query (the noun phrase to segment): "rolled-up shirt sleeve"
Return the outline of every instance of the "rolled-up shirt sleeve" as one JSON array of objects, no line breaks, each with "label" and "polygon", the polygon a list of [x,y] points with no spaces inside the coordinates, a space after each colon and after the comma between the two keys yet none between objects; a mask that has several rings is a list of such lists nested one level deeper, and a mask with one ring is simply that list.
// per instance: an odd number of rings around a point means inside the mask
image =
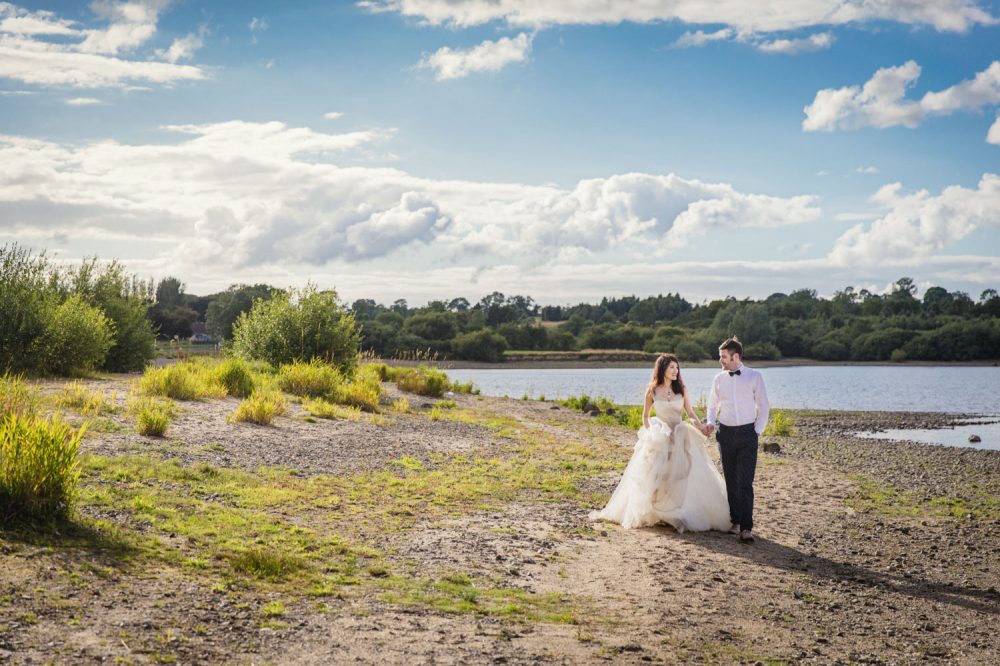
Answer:
[{"label": "rolled-up shirt sleeve", "polygon": [[758,435],[762,434],[767,424],[769,417],[769,402],[763,377],[758,373],[755,375],[754,392],[754,399],[756,408],[757,416],[755,423],[755,430]]}]

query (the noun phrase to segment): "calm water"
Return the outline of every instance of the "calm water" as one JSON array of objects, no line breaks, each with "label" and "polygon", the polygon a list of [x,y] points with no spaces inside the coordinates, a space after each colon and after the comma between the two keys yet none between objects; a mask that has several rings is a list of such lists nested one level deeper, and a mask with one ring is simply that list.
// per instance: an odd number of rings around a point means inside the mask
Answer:
[{"label": "calm water", "polygon": [[[762,369],[772,406],[780,408],[795,408],[876,411],[913,411],[1000,415],[1000,367],[840,366],[798,366]],[[576,395],[605,396],[620,404],[640,404],[651,370],[642,368],[606,369],[452,369],[447,371],[452,378],[463,381],[474,381],[486,395],[521,397],[526,394],[532,397],[563,398]],[[682,375],[694,399],[707,394],[712,379],[717,372],[714,368],[682,368]]]},{"label": "calm water", "polygon": [[[896,429],[875,433],[857,433],[860,437],[889,440],[904,440],[958,447],[967,447],[994,450],[1000,450],[1000,422],[984,422],[941,429]],[[975,434],[981,438],[981,442],[969,442],[969,436]]]},{"label": "calm water", "polygon": [[[910,411],[1000,415],[1000,367],[852,366],[798,366],[762,369],[772,407],[869,411]],[[576,395],[605,396],[620,404],[640,404],[651,370],[642,368],[608,369],[452,369],[447,372],[454,380],[473,381],[486,395],[518,397],[525,395],[558,399]],[[961,426],[955,429],[894,431],[878,434],[879,438],[902,439],[955,446],[1000,449],[1000,424],[985,424],[977,426]],[[682,375],[694,399],[706,394],[717,369],[712,368],[688,368],[682,370]],[[980,435],[982,444],[969,444],[966,437],[973,433]]]}]

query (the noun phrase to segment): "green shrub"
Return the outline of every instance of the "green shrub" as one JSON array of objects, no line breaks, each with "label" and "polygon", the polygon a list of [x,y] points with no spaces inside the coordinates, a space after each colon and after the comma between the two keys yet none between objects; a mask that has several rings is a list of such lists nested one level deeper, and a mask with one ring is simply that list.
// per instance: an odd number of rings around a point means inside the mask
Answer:
[{"label": "green shrub", "polygon": [[113,325],[100,310],[89,305],[78,296],[73,295],[50,311],[42,335],[34,342],[31,351],[35,358],[35,366],[42,372],[61,376],[90,371],[101,365],[113,343]]},{"label": "green shrub", "polygon": [[211,369],[207,365],[188,362],[182,362],[162,367],[149,367],[139,381],[140,392],[145,395],[166,397],[178,400],[198,400],[206,398],[218,398],[226,396],[226,389],[218,383]]},{"label": "green shrub", "polygon": [[769,342],[758,342],[747,346],[745,350],[745,358],[751,361],[768,360],[777,360],[781,359],[781,353],[777,346]]},{"label": "green shrub", "polygon": [[[508,347],[508,342],[502,335],[482,328],[482,330],[471,332],[456,336],[451,343],[454,354],[457,358],[489,362],[499,362],[504,360],[504,352]],[[544,333],[544,328],[538,330]]]},{"label": "green shrub", "polygon": [[422,365],[417,368],[399,368],[396,372],[396,384],[402,390],[420,395],[435,397],[441,397],[446,389],[450,387],[446,373],[432,367]]},{"label": "green shrub", "polygon": [[235,422],[249,422],[261,425],[270,425],[276,416],[284,415],[287,410],[287,404],[284,398],[280,393],[273,391],[258,391],[242,401],[230,418]]},{"label": "green shrub", "polygon": [[0,339],[0,372],[15,371],[29,371],[35,369],[35,343],[45,332],[53,310],[61,299],[54,284],[49,278],[48,260],[43,256],[34,256],[26,249],[15,244],[0,246]]},{"label": "green shrub", "polygon": [[219,384],[224,387],[228,395],[241,398],[249,396],[255,390],[255,382],[253,373],[247,362],[239,358],[226,358],[215,369],[215,375]]},{"label": "green shrub", "polygon": [[116,261],[105,264],[98,264],[96,259],[91,259],[66,273],[68,288],[71,292],[79,295],[89,304],[100,309],[112,323],[114,334],[113,343],[102,365],[102,369],[114,372],[140,371],[155,355],[155,337],[151,324],[146,315],[151,299],[150,289],[148,285],[127,274],[122,266]]},{"label": "green shrub", "polygon": [[452,382],[448,389],[454,393],[458,393],[478,395],[480,391],[471,380],[464,383],[456,382]]},{"label": "green shrub", "polygon": [[440,400],[436,402],[435,401],[434,406],[443,409],[453,409],[457,407],[457,403],[453,400]]},{"label": "green shrub", "polygon": [[85,429],[74,430],[59,419],[44,420],[35,416],[12,414],[0,417],[0,518],[3,522],[14,521],[48,521],[64,518],[69,514],[79,473],[77,469],[77,454]]},{"label": "green shrub", "polygon": [[896,349],[892,351],[890,357],[890,361],[896,363],[901,363],[907,361],[907,353],[902,349]]},{"label": "green shrub", "polygon": [[770,413],[770,419],[763,433],[766,436],[777,436],[781,437],[790,436],[795,436],[796,432],[793,426],[793,422],[786,412],[779,410],[775,410]]},{"label": "green shrub", "polygon": [[167,430],[173,414],[171,407],[157,402],[148,398],[134,402],[130,407],[130,411],[135,415],[137,429],[140,434],[150,436],[163,436]]},{"label": "green shrub", "polygon": [[237,356],[247,359],[265,360],[275,366],[314,359],[321,359],[345,374],[351,374],[357,363],[360,336],[354,317],[339,305],[335,291],[317,292],[313,286],[301,290],[279,293],[269,300],[257,300],[249,312],[241,314],[233,329],[233,351]]},{"label": "green shrub", "polygon": [[358,376],[353,382],[343,384],[336,389],[332,396],[337,403],[360,408],[367,411],[374,411],[378,406],[381,393],[381,386],[378,382]]},{"label": "green shrub", "polygon": [[28,387],[24,380],[23,376],[4,373],[0,378],[0,418],[9,415],[29,416],[37,413],[40,403],[38,395]]},{"label": "green shrub", "polygon": [[319,397],[332,395],[344,381],[340,373],[328,364],[319,359],[313,359],[308,362],[298,361],[280,366],[277,378],[277,385],[282,391],[299,396]]},{"label": "green shrub", "polygon": [[359,366],[359,371],[364,372],[366,371],[377,377],[382,382],[390,380],[391,371],[388,365],[384,363],[364,363]]}]

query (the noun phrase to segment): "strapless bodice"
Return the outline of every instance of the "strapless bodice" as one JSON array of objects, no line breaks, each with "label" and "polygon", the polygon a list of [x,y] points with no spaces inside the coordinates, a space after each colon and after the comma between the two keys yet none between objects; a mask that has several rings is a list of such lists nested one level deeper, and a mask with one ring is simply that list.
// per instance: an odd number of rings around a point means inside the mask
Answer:
[{"label": "strapless bodice", "polygon": [[654,398],[653,406],[655,411],[655,416],[672,427],[674,427],[682,421],[683,401],[683,396],[679,395],[674,395],[673,399],[667,399],[663,396],[656,394]]}]

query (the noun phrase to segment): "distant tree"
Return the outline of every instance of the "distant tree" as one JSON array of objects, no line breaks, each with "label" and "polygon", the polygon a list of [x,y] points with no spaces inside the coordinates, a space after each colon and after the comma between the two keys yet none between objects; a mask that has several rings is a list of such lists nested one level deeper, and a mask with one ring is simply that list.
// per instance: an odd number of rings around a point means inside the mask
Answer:
[{"label": "distant tree", "polygon": [[164,309],[174,307],[184,306],[184,286],[179,279],[172,277],[166,277],[156,286],[156,304],[160,306]]},{"label": "distant tree", "polygon": [[498,362],[503,360],[505,351],[507,347],[507,342],[503,336],[487,330],[481,330],[459,335],[453,341],[453,351],[456,357],[463,359],[490,362]]},{"label": "distant tree", "polygon": [[923,299],[923,313],[933,316],[947,313],[950,309],[953,299],[952,295],[946,289],[936,286],[927,289],[924,294]]},{"label": "distant tree", "polygon": [[232,337],[232,329],[239,316],[249,311],[257,299],[268,300],[279,290],[266,284],[247,285],[243,284],[230,285],[227,290],[216,295],[209,303],[206,314],[206,329],[211,335],[227,340]]},{"label": "distant tree", "polygon": [[470,304],[468,300],[462,296],[451,300],[448,304],[447,310],[458,312],[465,312],[469,310]]},{"label": "distant tree", "polygon": [[360,321],[374,320],[378,314],[387,310],[372,299],[360,299],[353,302],[351,309],[357,320]]}]

